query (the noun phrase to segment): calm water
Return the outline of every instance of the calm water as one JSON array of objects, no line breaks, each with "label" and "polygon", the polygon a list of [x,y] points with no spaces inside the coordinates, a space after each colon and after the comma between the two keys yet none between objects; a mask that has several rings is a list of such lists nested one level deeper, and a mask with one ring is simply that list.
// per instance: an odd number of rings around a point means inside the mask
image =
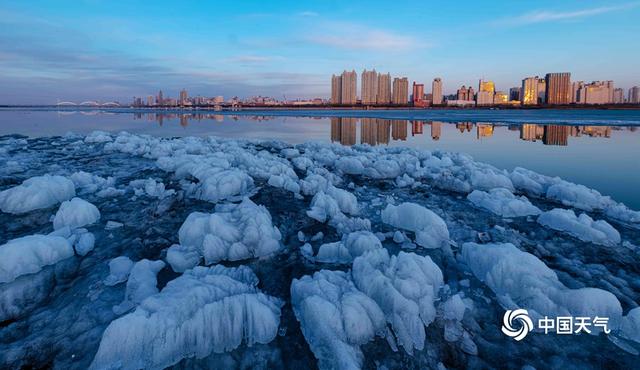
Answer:
[{"label": "calm water", "polygon": [[346,145],[362,144],[395,146],[401,145],[433,150],[458,151],[468,153],[476,159],[509,170],[517,166],[525,167],[547,175],[556,175],[573,182],[584,184],[625,203],[635,209],[640,209],[640,131],[640,111],[580,110],[496,111],[484,110],[380,111],[297,111],[241,112],[243,114],[195,113],[139,111],[124,109],[105,111],[88,110],[0,109],[0,135],[19,134],[33,137],[61,135],[68,132],[87,133],[96,130],[116,132],[123,130],[160,136],[202,136],[209,135],[238,138],[275,139],[294,144],[312,140],[337,142]]}]

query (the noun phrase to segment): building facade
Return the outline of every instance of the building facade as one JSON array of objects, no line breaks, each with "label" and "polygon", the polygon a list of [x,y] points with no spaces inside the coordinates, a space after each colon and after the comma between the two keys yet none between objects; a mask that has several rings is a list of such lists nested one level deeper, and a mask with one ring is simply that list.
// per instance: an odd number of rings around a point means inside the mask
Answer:
[{"label": "building facade", "polygon": [[479,82],[479,87],[478,91],[476,95],[476,105],[481,106],[492,105],[494,97],[495,89],[495,84],[491,81],[484,81],[482,78]]},{"label": "building facade", "polygon": [[521,98],[520,100],[522,105],[538,105],[538,77],[536,76],[534,77],[528,77],[522,80],[521,94]]},{"label": "building facade", "polygon": [[400,105],[408,105],[408,88],[409,90],[408,80],[405,76],[401,78],[394,78],[393,83],[393,91],[392,100],[393,104]]},{"label": "building facade", "polygon": [[624,104],[624,90],[621,88],[615,88],[613,91],[613,104]]},{"label": "building facade", "polygon": [[443,86],[441,78],[435,78],[432,83],[432,105],[442,105],[443,103]]},{"label": "building facade", "polygon": [[361,89],[361,98],[362,104],[377,104],[377,94],[378,86],[377,88],[378,80],[378,75],[375,69],[372,71],[367,71],[366,69],[362,72]]},{"label": "building facade", "polygon": [[565,105],[571,103],[571,74],[567,72],[561,73],[550,73],[546,74],[545,79],[546,90],[545,99],[545,104],[560,105]]},{"label": "building facade", "polygon": [[628,103],[633,104],[640,104],[640,88],[639,86],[635,86],[631,88],[630,88],[628,92]]},{"label": "building facade", "polygon": [[340,76],[332,75],[331,84],[331,103],[334,104],[342,104],[342,77]]},{"label": "building facade", "polygon": [[392,100],[391,97],[391,78],[389,73],[385,74],[378,74],[377,90],[376,99],[377,104],[390,104]]},{"label": "building facade", "polygon": [[412,101],[413,105],[419,107],[423,107],[427,104],[425,104],[424,88],[424,84],[418,84],[414,81],[412,88]]},{"label": "building facade", "polygon": [[354,70],[350,71],[352,72],[344,71],[341,76],[341,104],[349,105],[353,105],[357,103],[357,74]]}]

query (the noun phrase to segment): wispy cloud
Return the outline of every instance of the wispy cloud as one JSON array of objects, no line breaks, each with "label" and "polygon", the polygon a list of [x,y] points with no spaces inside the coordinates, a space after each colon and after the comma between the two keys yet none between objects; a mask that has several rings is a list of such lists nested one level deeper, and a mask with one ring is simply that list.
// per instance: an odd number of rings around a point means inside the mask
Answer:
[{"label": "wispy cloud", "polygon": [[316,12],[312,11],[303,11],[301,12],[300,12],[296,15],[303,17],[315,17],[320,15]]},{"label": "wispy cloud", "polygon": [[231,58],[225,59],[226,62],[239,64],[244,65],[258,65],[263,64],[274,61],[283,60],[284,58],[280,56],[273,56],[251,55],[240,55]]},{"label": "wispy cloud", "polygon": [[613,6],[607,6],[566,11],[539,10],[512,17],[506,18],[498,20],[492,23],[499,26],[511,26],[524,25],[548,22],[577,20],[602,14],[614,12],[631,9],[640,6],[640,2],[634,2]]},{"label": "wispy cloud", "polygon": [[428,47],[428,44],[412,36],[381,29],[375,29],[356,24],[331,22],[323,25],[317,30],[307,37],[306,41],[316,44],[349,50],[368,50],[391,51],[398,51],[413,50]]}]

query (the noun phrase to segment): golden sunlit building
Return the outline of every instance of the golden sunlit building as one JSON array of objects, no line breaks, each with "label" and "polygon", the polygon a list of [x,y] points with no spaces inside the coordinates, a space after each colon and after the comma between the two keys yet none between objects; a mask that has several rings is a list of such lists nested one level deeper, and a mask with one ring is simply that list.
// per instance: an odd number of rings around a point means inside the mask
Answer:
[{"label": "golden sunlit building", "polygon": [[477,139],[480,139],[484,137],[490,137],[493,135],[494,127],[492,124],[482,124],[478,123],[477,126]]},{"label": "golden sunlit building", "polygon": [[534,77],[528,77],[522,80],[521,97],[521,101],[522,105],[538,105],[538,77],[536,76]]}]

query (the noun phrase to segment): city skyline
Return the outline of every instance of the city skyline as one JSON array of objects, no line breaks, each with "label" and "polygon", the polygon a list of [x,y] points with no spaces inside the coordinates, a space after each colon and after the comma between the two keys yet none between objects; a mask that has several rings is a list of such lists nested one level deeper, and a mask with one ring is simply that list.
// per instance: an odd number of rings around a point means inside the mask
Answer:
[{"label": "city skyline", "polygon": [[[116,4],[99,1],[44,1],[34,4],[8,0],[0,6],[0,97],[0,104],[52,104],[58,99],[80,101],[89,99],[128,102],[132,96],[145,96],[160,88],[174,96],[184,87],[195,95],[212,96],[262,96],[329,99],[327,75],[348,66],[355,70],[397,71],[412,81],[428,84],[438,76],[444,81],[443,94],[454,94],[459,87],[482,78],[494,81],[499,90],[506,91],[519,84],[523,76],[543,76],[548,71],[571,71],[574,81],[613,81],[626,91],[640,81],[635,63],[640,53],[632,46],[640,27],[635,21],[640,13],[640,2],[585,2],[569,1],[559,4],[550,1],[484,4],[465,2],[458,4],[387,4],[375,2],[342,4],[330,2],[299,4],[284,2],[247,2],[241,10],[231,4],[187,4],[177,7],[161,0],[152,6],[134,2]],[[412,31],[417,21],[422,27],[420,35]]]}]

